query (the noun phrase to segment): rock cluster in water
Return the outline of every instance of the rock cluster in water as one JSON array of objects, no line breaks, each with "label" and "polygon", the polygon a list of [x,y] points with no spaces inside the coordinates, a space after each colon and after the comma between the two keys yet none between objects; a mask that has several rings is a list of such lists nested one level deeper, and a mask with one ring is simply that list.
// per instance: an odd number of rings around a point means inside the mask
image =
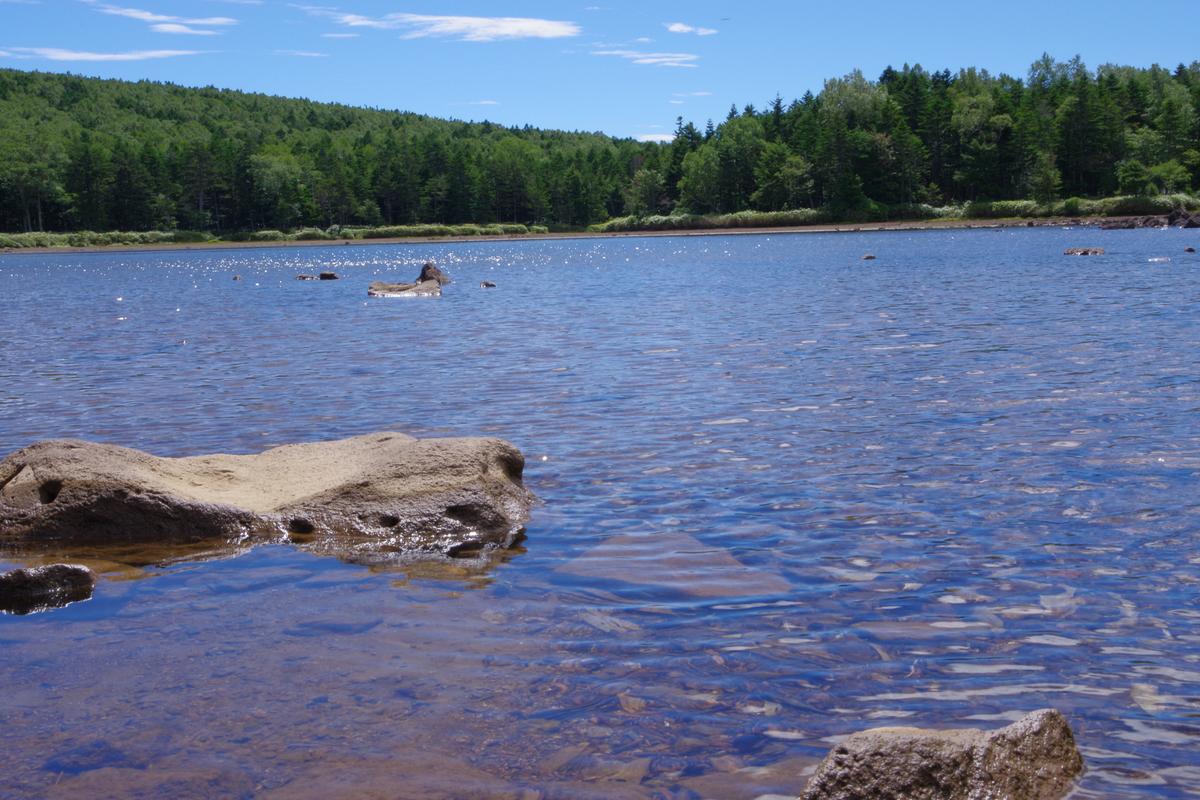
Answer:
[{"label": "rock cluster in water", "polygon": [[1104,248],[1094,247],[1084,247],[1080,248],[1069,248],[1064,251],[1064,255],[1073,256],[1085,256],[1104,255],[1105,251]]},{"label": "rock cluster in water", "polygon": [[975,729],[955,730],[929,730],[903,727],[874,729],[854,734],[837,746],[822,760],[800,800],[1031,800],[1057,800],[1068,793],[1084,765],[1068,723],[1058,711],[1046,709],[1031,713],[1010,726],[990,732]]},{"label": "rock cluster in water", "polygon": [[301,547],[358,563],[379,563],[418,553],[460,556],[511,546],[527,518],[534,497],[522,484],[524,457],[512,444],[493,438],[416,439],[400,433],[383,432],[336,441],[281,446],[255,455],[211,455],[183,458],[162,458],[128,448],[75,440],[43,440],[0,460],[0,545],[26,548],[115,543],[182,543],[212,541],[244,546],[248,541],[289,539]]},{"label": "rock cluster in water", "polygon": [[67,564],[53,564],[45,566],[16,570],[0,574],[0,611],[21,614],[61,607],[73,602],[90,599],[95,585],[95,577],[91,570],[84,566]]},{"label": "rock cluster in water", "polygon": [[379,281],[371,283],[368,289],[368,296],[377,297],[401,297],[432,296],[437,297],[441,295],[441,287],[452,282],[448,276],[431,262],[426,262],[414,283],[390,283]]}]

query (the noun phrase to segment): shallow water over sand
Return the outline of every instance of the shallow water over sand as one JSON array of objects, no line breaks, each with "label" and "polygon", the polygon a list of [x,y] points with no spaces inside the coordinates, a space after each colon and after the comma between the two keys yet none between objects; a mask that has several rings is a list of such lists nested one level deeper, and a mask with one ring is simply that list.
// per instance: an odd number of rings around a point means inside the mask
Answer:
[{"label": "shallow water over sand", "polygon": [[[876,724],[999,726],[1029,710],[1053,705],[1069,716],[1088,764],[1078,797],[1185,797],[1200,794],[1200,376],[1200,258],[1182,253],[1195,231],[1028,230],[712,237],[0,257],[0,452],[48,437],[77,436],[134,446],[162,455],[255,451],[277,444],[394,429],[420,436],[497,434],[526,452],[526,482],[541,498],[523,547],[492,564],[369,570],[275,546],[207,561],[205,552],[71,552],[47,556],[89,561],[106,571],[91,601],[28,617],[0,616],[0,796],[734,798],[795,794],[836,737]],[[441,299],[367,299],[370,280],[412,277],[429,257],[456,278]],[[1105,246],[1103,258],[1064,258],[1065,246]],[[297,283],[295,274],[338,271],[339,282]],[[35,563],[36,555],[8,552],[0,565]]]}]

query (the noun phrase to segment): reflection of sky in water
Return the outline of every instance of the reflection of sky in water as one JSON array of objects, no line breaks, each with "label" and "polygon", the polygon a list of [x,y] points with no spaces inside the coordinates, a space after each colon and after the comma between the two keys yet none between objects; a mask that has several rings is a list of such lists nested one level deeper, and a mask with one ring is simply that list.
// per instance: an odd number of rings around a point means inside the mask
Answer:
[{"label": "reflection of sky in water", "polygon": [[[514,796],[533,786],[545,797],[744,797],[793,792],[836,737],[875,724],[1000,726],[1025,711],[1052,705],[1069,715],[1089,764],[1080,797],[1184,796],[1200,787],[1200,546],[1197,542],[1199,261],[1182,253],[1192,232],[1041,230],[598,240],[128,254],[4,256],[0,267],[0,451],[43,437],[80,435],[170,455],[252,451],[276,444],[392,428],[420,435],[503,435],[528,454],[527,481],[541,497],[523,552],[490,570],[372,572],[274,546],[215,561],[184,560],[137,581],[146,553],[80,553],[110,572],[91,601],[29,618],[0,617],[3,742],[0,769],[17,795],[191,792],[227,795],[356,796],[408,786],[421,797]],[[433,257],[457,280],[440,300],[366,300],[368,281],[410,277]],[[343,275],[338,283],[296,283],[294,274],[329,269]],[[1063,258],[1064,246],[1104,245],[1104,258]]]}]

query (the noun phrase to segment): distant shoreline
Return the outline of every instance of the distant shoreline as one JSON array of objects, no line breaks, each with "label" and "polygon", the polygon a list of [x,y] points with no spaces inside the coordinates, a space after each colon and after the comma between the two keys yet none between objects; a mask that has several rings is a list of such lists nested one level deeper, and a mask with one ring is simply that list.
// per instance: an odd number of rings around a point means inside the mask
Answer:
[{"label": "distant shoreline", "polygon": [[311,240],[285,240],[254,242],[217,241],[194,243],[169,243],[16,248],[0,248],[0,255],[143,252],[168,252],[206,250],[358,246],[409,244],[413,245],[587,239],[751,235],[784,235],[814,233],[848,233],[908,231],[992,229],[1035,227],[1095,227],[1106,221],[1121,218],[1105,217],[1057,217],[1053,218],[966,219],[829,224],[798,226],[750,228],[714,228],[662,231],[570,232],[503,235],[490,235]]}]

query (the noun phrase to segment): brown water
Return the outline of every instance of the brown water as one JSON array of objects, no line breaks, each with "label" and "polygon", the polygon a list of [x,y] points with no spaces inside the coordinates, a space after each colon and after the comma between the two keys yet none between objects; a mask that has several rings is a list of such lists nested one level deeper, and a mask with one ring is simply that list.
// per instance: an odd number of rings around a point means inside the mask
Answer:
[{"label": "brown water", "polygon": [[[0,796],[686,798],[793,796],[837,737],[876,724],[997,727],[1029,710],[1052,705],[1068,714],[1088,762],[1078,797],[1188,797],[1200,793],[1200,542],[1197,535],[1200,260],[1182,254],[1188,231],[1033,230],[659,239],[0,258],[0,450],[71,434],[173,455],[253,451],[280,443],[398,428],[416,435],[503,435],[528,454],[527,483],[542,498],[522,547],[491,564],[409,565],[374,571],[272,545],[247,552],[8,552],[8,563],[85,559],[105,572],[93,600],[37,615],[0,617]],[[410,276],[431,257],[458,279],[440,300],[366,300],[370,279]],[[1106,246],[1104,258],[1066,259],[1064,246]],[[296,272],[339,271],[338,283],[295,283]]]}]

